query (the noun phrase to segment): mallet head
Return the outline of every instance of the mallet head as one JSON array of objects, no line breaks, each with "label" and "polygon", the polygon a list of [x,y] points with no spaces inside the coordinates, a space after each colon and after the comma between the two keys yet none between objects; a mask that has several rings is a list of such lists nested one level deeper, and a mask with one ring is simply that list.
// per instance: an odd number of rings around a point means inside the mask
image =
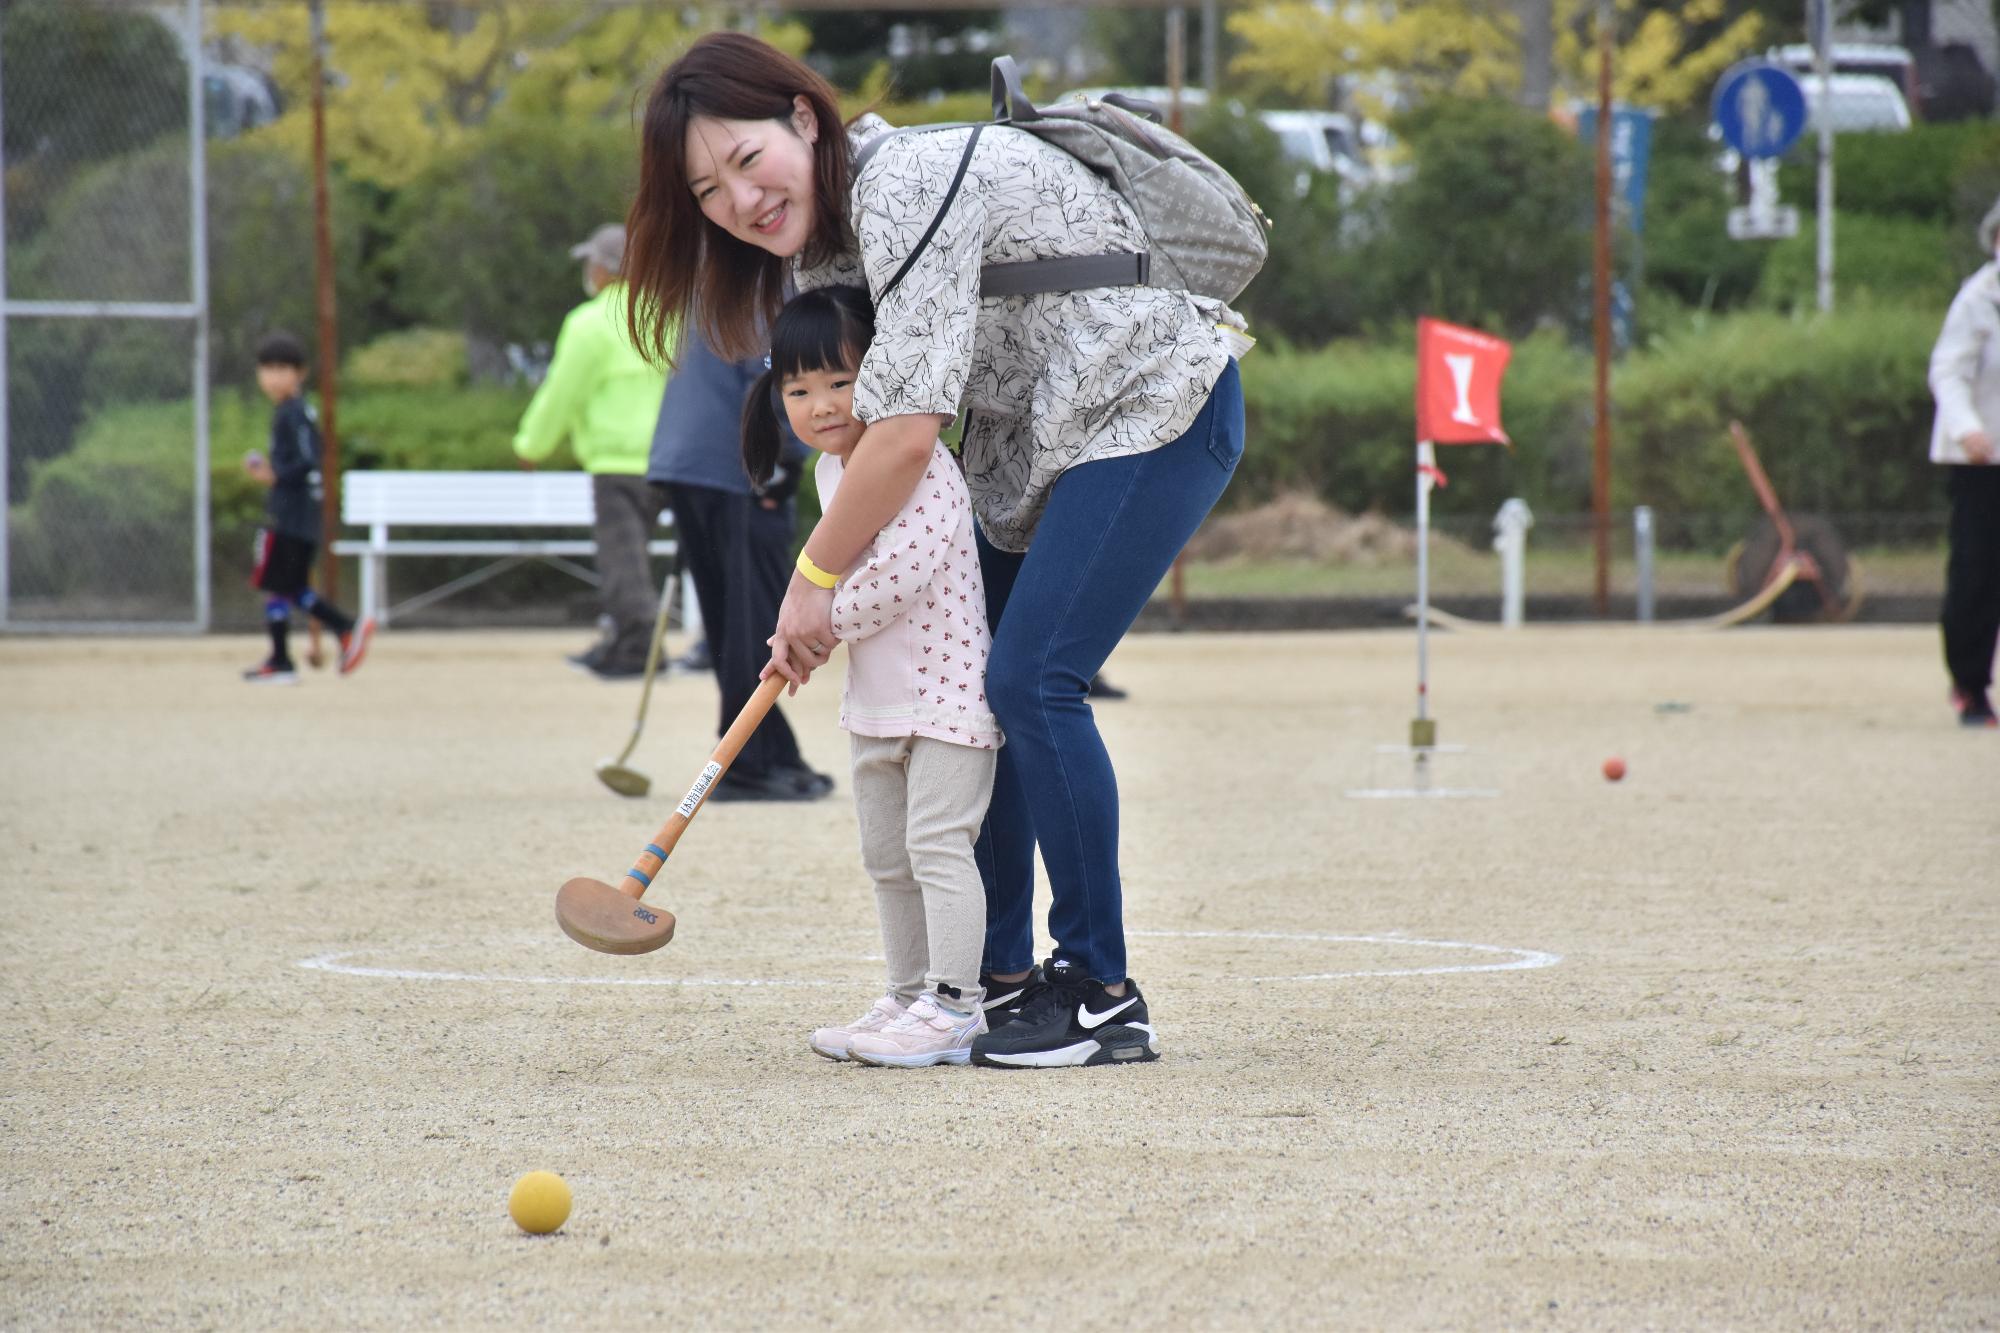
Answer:
[{"label": "mallet head", "polygon": [[575,941],[598,952],[629,955],[654,951],[672,940],[676,922],[672,912],[650,906],[601,881],[583,876],[567,881],[558,892],[555,914],[562,931]]},{"label": "mallet head", "polygon": [[643,798],[649,794],[651,786],[649,776],[610,760],[605,760],[598,765],[595,771],[600,781],[617,794],[632,798]]}]

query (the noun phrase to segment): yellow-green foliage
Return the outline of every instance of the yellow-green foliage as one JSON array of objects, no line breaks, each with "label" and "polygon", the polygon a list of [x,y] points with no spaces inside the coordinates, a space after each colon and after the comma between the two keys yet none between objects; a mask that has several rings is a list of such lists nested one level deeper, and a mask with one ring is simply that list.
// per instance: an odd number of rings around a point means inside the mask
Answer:
[{"label": "yellow-green foliage", "polygon": [[[1344,75],[1388,74],[1418,97],[1443,93],[1473,97],[1512,96],[1519,88],[1522,57],[1519,23],[1508,8],[1482,0],[1406,0],[1394,5],[1321,5],[1308,0],[1272,0],[1233,15],[1228,26],[1243,44],[1231,70],[1259,88],[1311,101],[1322,98],[1328,79]],[[1620,37],[1614,57],[1614,92],[1621,99],[1671,112],[1697,104],[1721,71],[1755,45],[1763,32],[1757,14],[1745,14],[1705,41],[1695,34],[1723,16],[1723,0],[1688,0],[1676,10],[1655,9],[1632,21],[1636,0],[1619,0]],[[1560,79],[1559,100],[1588,93],[1596,87],[1597,38],[1593,28],[1594,5],[1584,0],[1555,0],[1556,39],[1553,54]]]},{"label": "yellow-green foliage", "polygon": [[1336,5],[1323,7],[1308,0],[1276,0],[1233,15],[1227,25],[1243,44],[1231,70],[1255,85],[1307,100],[1318,100],[1330,77],[1385,71],[1408,81],[1420,92],[1486,96],[1505,86],[1519,63],[1513,20],[1496,6],[1476,0],[1423,0],[1391,6]]},{"label": "yellow-green foliage", "polygon": [[[1763,37],[1763,22],[1755,12],[1742,14],[1705,42],[1696,40],[1693,32],[1724,17],[1724,0],[1688,0],[1673,9],[1655,8],[1631,25],[1636,0],[1618,0],[1620,40],[1613,54],[1613,92],[1621,101],[1671,112],[1699,106],[1725,68],[1752,51]],[[1556,64],[1570,92],[1590,95],[1597,86],[1598,49],[1589,0],[1557,0]]]},{"label": "yellow-green foliage", "polygon": [[[390,190],[411,180],[504,106],[510,114],[563,120],[623,117],[651,78],[693,38],[719,23],[684,21],[693,12],[678,6],[608,5],[592,0],[434,0],[426,4],[386,4],[365,0],[329,0],[326,21],[331,68],[327,86],[328,156],[353,177]],[[271,53],[271,67],[285,99],[287,114],[261,132],[303,156],[310,150],[311,47],[308,20],[303,6],[224,0],[209,7],[212,33]],[[794,54],[805,50],[806,30],[794,22],[762,27],[760,35]]]}]

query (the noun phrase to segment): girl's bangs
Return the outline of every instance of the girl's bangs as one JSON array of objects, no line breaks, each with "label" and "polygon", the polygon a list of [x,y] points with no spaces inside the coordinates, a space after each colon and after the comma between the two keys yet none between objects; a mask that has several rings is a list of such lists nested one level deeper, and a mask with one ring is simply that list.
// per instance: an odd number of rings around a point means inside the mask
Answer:
[{"label": "girl's bangs", "polygon": [[830,288],[795,297],[782,311],[772,330],[771,369],[779,380],[809,372],[857,368],[873,335],[866,318],[865,309],[849,309],[852,299]]}]

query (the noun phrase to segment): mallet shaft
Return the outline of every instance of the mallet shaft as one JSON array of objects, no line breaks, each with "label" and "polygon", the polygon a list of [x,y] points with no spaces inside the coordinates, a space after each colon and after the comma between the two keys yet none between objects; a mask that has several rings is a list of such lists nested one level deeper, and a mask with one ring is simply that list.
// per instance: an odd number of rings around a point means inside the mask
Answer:
[{"label": "mallet shaft", "polygon": [[724,775],[788,682],[775,673],[765,679],[718,742],[692,787],[642,852],[618,886],[619,890],[635,900],[643,896],[714,784]]}]

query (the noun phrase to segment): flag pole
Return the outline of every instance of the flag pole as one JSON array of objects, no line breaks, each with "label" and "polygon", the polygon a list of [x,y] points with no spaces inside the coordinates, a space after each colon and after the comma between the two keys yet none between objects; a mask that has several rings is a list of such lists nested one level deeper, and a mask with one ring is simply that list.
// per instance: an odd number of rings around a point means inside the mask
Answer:
[{"label": "flag pole", "polygon": [[1425,439],[1417,445],[1416,462],[1417,550],[1417,633],[1418,655],[1417,714],[1411,725],[1410,748],[1422,752],[1436,746],[1436,725],[1428,710],[1428,649],[1429,593],[1428,543],[1430,523],[1430,495],[1436,473],[1436,457],[1434,443]]}]

